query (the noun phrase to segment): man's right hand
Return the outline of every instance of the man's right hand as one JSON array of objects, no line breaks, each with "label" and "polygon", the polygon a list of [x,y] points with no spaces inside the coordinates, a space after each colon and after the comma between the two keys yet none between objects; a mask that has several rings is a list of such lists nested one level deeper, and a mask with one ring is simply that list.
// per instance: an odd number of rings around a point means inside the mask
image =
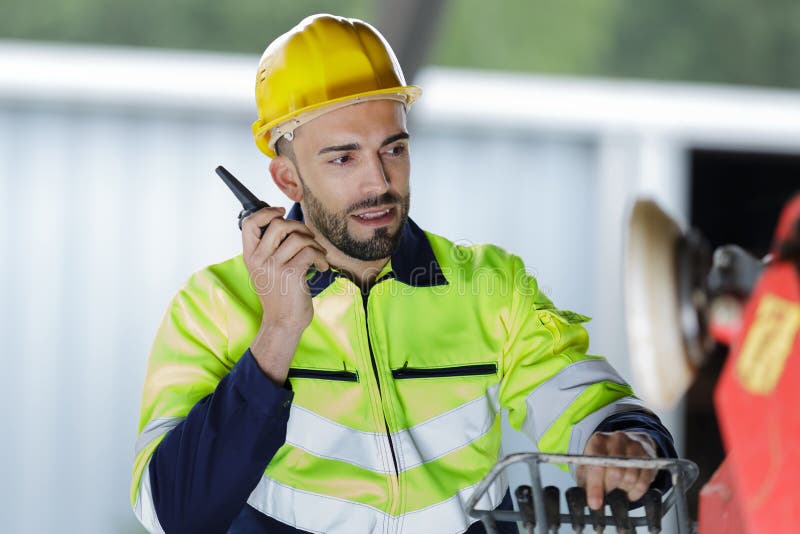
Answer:
[{"label": "man's right hand", "polygon": [[[280,206],[261,209],[245,218],[242,225],[243,258],[251,279],[252,286],[258,294],[263,308],[261,329],[250,349],[264,372],[279,384],[285,381],[289,366],[301,334],[314,317],[310,292],[306,280],[306,272],[313,265],[319,270],[324,271],[330,268],[325,256],[328,251],[314,239],[314,233],[302,222],[282,219],[286,210]],[[268,225],[262,238],[261,228]]]}]

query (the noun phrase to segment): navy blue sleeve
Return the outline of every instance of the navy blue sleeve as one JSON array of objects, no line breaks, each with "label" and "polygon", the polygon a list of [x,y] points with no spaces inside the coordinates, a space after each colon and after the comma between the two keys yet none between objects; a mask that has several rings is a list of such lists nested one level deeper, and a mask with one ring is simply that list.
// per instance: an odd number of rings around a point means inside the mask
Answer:
[{"label": "navy blue sleeve", "polygon": [[610,416],[601,422],[595,431],[600,432],[627,431],[635,431],[647,433],[655,442],[659,450],[659,457],[668,458],[677,458],[677,453],[674,447],[673,438],[669,432],[663,425],[660,420],[656,415],[649,412],[641,411],[637,410],[615,414]]},{"label": "navy blue sleeve", "polygon": [[166,533],[224,532],[242,509],[272,458],[285,441],[293,392],[272,382],[263,372],[248,349],[228,375],[221,380],[213,393],[198,401],[181,423],[171,430],[158,446],[151,459],[149,469],[154,506],[160,523]]},{"label": "navy blue sleeve", "polygon": [[[595,431],[600,432],[626,431],[643,432],[649,435],[655,443],[658,449],[658,456],[664,458],[678,458],[672,436],[656,415],[648,412],[638,410],[615,414],[602,421]],[[668,472],[662,471],[658,475],[651,486],[664,492],[671,487],[671,480]]]}]

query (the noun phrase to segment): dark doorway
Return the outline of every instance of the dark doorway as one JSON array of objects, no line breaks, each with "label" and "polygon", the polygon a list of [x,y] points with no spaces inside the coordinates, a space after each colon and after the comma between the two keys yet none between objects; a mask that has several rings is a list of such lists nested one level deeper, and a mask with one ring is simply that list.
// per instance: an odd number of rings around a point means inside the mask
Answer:
[{"label": "dark doorway", "polygon": [[693,150],[690,154],[691,200],[691,225],[700,230],[713,247],[734,243],[760,257],[767,253],[780,212],[793,193],[800,191],[800,154],[793,155],[765,153],[751,153],[703,150]]},{"label": "dark doorway", "polygon": [[[762,257],[768,252],[781,209],[794,193],[800,191],[800,154],[791,155],[769,153],[702,150],[691,150],[690,155],[690,224],[704,235],[713,248],[726,244],[737,244],[758,257]],[[722,461],[724,454],[713,404],[713,391],[727,355],[727,348],[718,345],[687,395],[686,434],[686,456],[699,464],[700,476],[689,496],[692,515],[696,518],[698,493]]]}]

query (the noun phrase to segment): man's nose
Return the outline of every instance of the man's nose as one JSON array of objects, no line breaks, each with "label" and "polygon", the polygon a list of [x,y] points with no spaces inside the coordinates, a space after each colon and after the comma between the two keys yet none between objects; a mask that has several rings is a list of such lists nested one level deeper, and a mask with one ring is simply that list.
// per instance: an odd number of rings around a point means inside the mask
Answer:
[{"label": "man's nose", "polygon": [[390,180],[383,163],[382,159],[376,155],[370,161],[368,170],[362,185],[365,194],[369,195],[373,195],[385,193],[390,188]]}]

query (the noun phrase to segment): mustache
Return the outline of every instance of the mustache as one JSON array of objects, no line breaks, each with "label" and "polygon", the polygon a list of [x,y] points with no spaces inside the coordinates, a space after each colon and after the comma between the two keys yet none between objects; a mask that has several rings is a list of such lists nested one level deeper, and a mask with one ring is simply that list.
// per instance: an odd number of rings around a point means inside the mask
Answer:
[{"label": "mustache", "polygon": [[379,196],[371,197],[360,201],[350,206],[347,211],[349,213],[358,210],[379,206],[385,204],[394,203],[399,204],[402,200],[398,194],[387,192]]}]

